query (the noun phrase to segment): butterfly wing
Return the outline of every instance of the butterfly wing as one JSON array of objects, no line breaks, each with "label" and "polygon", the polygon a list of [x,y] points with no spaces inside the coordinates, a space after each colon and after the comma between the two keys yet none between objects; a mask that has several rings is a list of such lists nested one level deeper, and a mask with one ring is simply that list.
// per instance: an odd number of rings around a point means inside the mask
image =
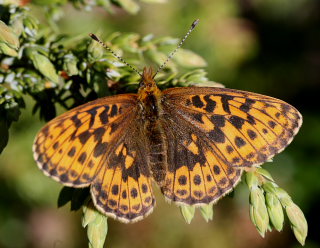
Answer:
[{"label": "butterfly wing", "polygon": [[173,147],[168,144],[168,173],[166,182],[162,189],[166,197],[175,201],[189,204],[208,203],[218,199],[227,192],[231,190],[240,179],[242,169],[256,166],[265,162],[281,151],[290,143],[302,124],[302,118],[299,112],[292,106],[278,99],[253,93],[222,88],[185,87],[165,90],[162,102],[164,114],[163,125],[167,139],[178,140]]},{"label": "butterfly wing", "polygon": [[86,187],[91,185],[91,195],[96,207],[104,213],[125,222],[132,222],[150,213],[154,205],[154,199],[150,184],[150,175],[147,165],[144,143],[138,138],[141,133],[139,123],[136,123],[137,105],[137,97],[133,94],[126,94],[113,97],[102,98],[80,106],[65,113],[49,122],[38,134],[35,140],[33,148],[34,152],[34,157],[40,169],[47,175],[67,186],[78,187]]}]

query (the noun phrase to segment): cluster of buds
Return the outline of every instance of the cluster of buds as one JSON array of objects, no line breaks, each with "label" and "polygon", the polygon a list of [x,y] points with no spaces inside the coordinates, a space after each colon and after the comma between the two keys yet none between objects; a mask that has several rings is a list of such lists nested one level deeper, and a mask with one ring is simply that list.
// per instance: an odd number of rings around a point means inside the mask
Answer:
[{"label": "cluster of buds", "polygon": [[291,227],[297,240],[299,241],[301,245],[304,245],[308,230],[307,222],[302,211],[292,200],[288,193],[286,192],[275,183],[269,172],[261,168],[257,168],[256,170],[246,173],[245,179],[250,191],[250,216],[251,220],[263,238],[268,229],[270,232],[274,228],[278,231],[283,230],[284,216],[283,208],[287,215],[291,225]]}]

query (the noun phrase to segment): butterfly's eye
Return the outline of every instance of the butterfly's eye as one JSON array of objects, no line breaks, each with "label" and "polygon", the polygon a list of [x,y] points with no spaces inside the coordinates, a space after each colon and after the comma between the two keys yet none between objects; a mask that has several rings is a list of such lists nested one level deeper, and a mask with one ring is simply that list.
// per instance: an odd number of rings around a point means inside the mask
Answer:
[{"label": "butterfly's eye", "polygon": [[139,88],[143,87],[144,85],[144,81],[142,79],[139,84]]}]

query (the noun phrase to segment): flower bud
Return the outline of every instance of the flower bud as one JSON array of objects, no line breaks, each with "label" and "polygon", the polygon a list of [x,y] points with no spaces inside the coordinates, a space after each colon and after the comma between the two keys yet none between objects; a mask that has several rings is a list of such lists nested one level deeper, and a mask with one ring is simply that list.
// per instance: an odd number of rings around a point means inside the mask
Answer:
[{"label": "flower bud", "polygon": [[273,182],[274,181],[270,173],[266,170],[262,168],[257,168],[256,171],[258,173],[268,180]]},{"label": "flower bud", "polygon": [[263,193],[263,192],[260,188],[256,187],[257,188],[252,189],[250,193],[250,216],[253,223],[256,227],[262,237],[264,237],[266,231],[267,231],[269,223],[269,217],[266,205],[265,204],[265,199]]},{"label": "flower bud", "polygon": [[276,195],[271,193],[266,193],[266,201],[267,209],[269,214],[270,220],[272,224],[275,228],[277,231],[281,231],[283,227],[284,220],[284,216],[282,207],[280,202]]},{"label": "flower bud", "polygon": [[180,209],[183,216],[185,220],[188,224],[190,224],[192,219],[193,219],[195,212],[195,207],[193,206],[180,206]]},{"label": "flower bud", "polygon": [[246,175],[245,180],[250,190],[253,188],[254,188],[258,187],[259,183],[259,181],[255,174],[253,173],[255,172],[247,172]]},{"label": "flower bud", "polygon": [[83,207],[83,216],[82,223],[83,227],[87,227],[87,235],[89,242],[89,248],[103,248],[108,229],[107,217],[96,210],[93,205],[91,201],[88,205]]},{"label": "flower bud", "polygon": [[285,209],[288,217],[291,224],[291,227],[297,240],[299,241],[301,245],[304,245],[305,244],[305,240],[307,236],[308,231],[308,227],[307,222],[303,213],[299,207],[295,204],[292,202],[288,204]]},{"label": "flower bud", "polygon": [[212,204],[208,204],[208,205],[201,206],[200,208],[200,212],[203,217],[206,221],[207,223],[208,221],[213,219],[213,208]]}]

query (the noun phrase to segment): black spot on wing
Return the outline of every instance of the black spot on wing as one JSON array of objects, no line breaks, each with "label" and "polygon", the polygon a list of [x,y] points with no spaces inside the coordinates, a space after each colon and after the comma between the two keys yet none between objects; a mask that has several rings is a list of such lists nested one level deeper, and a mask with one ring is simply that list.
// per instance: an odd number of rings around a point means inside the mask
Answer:
[{"label": "black spot on wing", "polygon": [[77,148],[73,147],[69,150],[68,155],[69,157],[73,157],[76,151],[76,149]]},{"label": "black spot on wing", "polygon": [[93,108],[87,111],[88,114],[89,112],[90,116],[90,121],[89,126],[91,127],[94,123],[95,117],[97,113],[97,107],[95,108]]},{"label": "black spot on wing", "polygon": [[225,117],[222,115],[212,115],[210,118],[210,119],[215,126],[218,127],[224,127],[225,125]]},{"label": "black spot on wing", "polygon": [[85,131],[80,134],[79,135],[78,137],[81,143],[81,144],[85,144],[90,137],[91,135],[91,134],[88,130],[86,131]]},{"label": "black spot on wing", "polygon": [[106,153],[108,143],[106,142],[102,142],[104,143],[99,143],[95,146],[93,155],[95,156],[93,157],[98,157],[105,153]]},{"label": "black spot on wing", "polygon": [[234,97],[232,96],[224,95],[219,96],[221,97],[222,107],[224,111],[230,114],[231,112],[229,106],[229,102],[231,99],[232,101]]},{"label": "black spot on wing", "polygon": [[93,133],[95,142],[96,141],[101,140],[101,139],[105,132],[106,131],[105,128],[101,127],[99,128],[97,128]]},{"label": "black spot on wing", "polygon": [[113,106],[112,104],[111,110],[110,117],[112,117],[118,114],[118,108],[116,104],[114,104]]},{"label": "black spot on wing", "polygon": [[225,136],[223,132],[220,128],[216,127],[215,126],[214,130],[211,130],[208,134],[209,138],[213,140],[215,142],[220,143],[224,143],[225,141]]},{"label": "black spot on wing", "polygon": [[206,102],[206,107],[204,109],[208,112],[212,113],[214,110],[216,106],[216,102],[211,99],[210,100],[210,95],[206,95],[205,94],[204,99]]},{"label": "black spot on wing", "polygon": [[110,108],[108,107],[110,106],[105,106],[104,110],[99,114],[99,117],[102,124],[107,124],[108,122],[108,112]]},{"label": "black spot on wing", "polygon": [[196,95],[192,97],[192,102],[194,106],[198,108],[202,108],[204,105],[204,103],[203,103],[198,95]]},{"label": "black spot on wing", "polygon": [[78,161],[79,163],[83,164],[87,157],[87,156],[86,152],[84,152],[79,156]]},{"label": "black spot on wing", "polygon": [[250,99],[246,99],[244,105],[243,103],[240,107],[240,110],[247,113],[251,108],[252,104],[253,104],[257,101]]},{"label": "black spot on wing", "polygon": [[241,129],[243,125],[245,122],[246,121],[242,118],[237,116],[231,116],[229,119],[230,123],[235,127],[238,129]]},{"label": "black spot on wing", "polygon": [[246,145],[246,143],[242,138],[237,136],[235,139],[235,143],[238,148],[240,148],[245,145]]},{"label": "black spot on wing", "polygon": [[76,116],[78,115],[75,115],[70,118],[73,122],[77,128],[80,127],[81,123],[82,124],[81,120]]}]

